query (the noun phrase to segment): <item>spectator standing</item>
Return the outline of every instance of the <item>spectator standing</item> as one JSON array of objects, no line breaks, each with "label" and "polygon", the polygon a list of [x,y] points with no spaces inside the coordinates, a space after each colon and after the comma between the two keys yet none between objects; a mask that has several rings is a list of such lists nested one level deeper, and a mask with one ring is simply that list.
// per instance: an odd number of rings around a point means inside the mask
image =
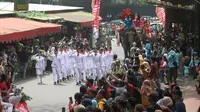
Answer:
[{"label": "spectator standing", "polygon": [[18,49],[18,52],[17,52],[20,64],[21,68],[20,73],[21,71],[21,76],[24,78],[26,78],[26,74],[28,65],[29,58],[33,52],[33,48],[30,49],[32,50],[28,50],[28,49],[29,48],[26,47]]}]

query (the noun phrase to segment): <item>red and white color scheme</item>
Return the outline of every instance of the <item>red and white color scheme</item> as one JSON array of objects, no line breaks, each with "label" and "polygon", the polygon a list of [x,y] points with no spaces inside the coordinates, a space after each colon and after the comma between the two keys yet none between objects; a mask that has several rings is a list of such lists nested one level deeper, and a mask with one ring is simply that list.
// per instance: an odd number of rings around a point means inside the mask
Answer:
[{"label": "red and white color scheme", "polygon": [[156,13],[158,18],[162,24],[164,28],[165,24],[166,16],[165,9],[161,7],[156,7]]},{"label": "red and white color scheme", "polygon": [[102,0],[92,0],[91,6],[92,8],[92,12],[95,17],[94,22],[93,28],[94,26],[93,33],[94,37],[96,40],[99,36],[99,27],[101,19],[100,15],[99,17],[100,13],[100,1]]}]

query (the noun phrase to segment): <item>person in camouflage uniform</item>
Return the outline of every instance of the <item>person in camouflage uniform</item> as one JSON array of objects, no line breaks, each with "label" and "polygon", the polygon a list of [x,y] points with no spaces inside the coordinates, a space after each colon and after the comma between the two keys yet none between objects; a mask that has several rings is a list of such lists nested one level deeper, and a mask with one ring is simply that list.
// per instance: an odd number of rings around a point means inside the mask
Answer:
[{"label": "person in camouflage uniform", "polygon": [[134,53],[136,52],[137,46],[136,48],[137,44],[134,42],[130,50],[130,57],[134,57]]},{"label": "person in camouflage uniform", "polygon": [[113,56],[113,60],[111,65],[111,69],[112,71],[116,71],[116,62],[118,57],[115,53]]},{"label": "person in camouflage uniform", "polygon": [[106,43],[106,35],[103,27],[101,26],[100,25],[99,34],[99,38],[97,39],[96,46],[98,48],[104,47]]}]

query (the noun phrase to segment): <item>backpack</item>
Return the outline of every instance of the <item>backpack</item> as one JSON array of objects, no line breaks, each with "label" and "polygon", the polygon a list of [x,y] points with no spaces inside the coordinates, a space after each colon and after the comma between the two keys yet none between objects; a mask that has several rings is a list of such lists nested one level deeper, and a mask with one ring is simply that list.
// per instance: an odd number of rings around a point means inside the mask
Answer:
[{"label": "backpack", "polygon": [[173,56],[173,64],[176,68],[178,65],[176,61],[175,56]]}]

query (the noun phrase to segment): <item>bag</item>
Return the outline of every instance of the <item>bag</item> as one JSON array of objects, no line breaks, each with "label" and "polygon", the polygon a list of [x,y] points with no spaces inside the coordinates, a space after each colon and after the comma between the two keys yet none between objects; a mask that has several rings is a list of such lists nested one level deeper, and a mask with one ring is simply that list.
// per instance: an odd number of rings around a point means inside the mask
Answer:
[{"label": "bag", "polygon": [[175,55],[173,58],[173,61],[174,59],[173,64],[176,68],[178,65],[175,59]]}]

